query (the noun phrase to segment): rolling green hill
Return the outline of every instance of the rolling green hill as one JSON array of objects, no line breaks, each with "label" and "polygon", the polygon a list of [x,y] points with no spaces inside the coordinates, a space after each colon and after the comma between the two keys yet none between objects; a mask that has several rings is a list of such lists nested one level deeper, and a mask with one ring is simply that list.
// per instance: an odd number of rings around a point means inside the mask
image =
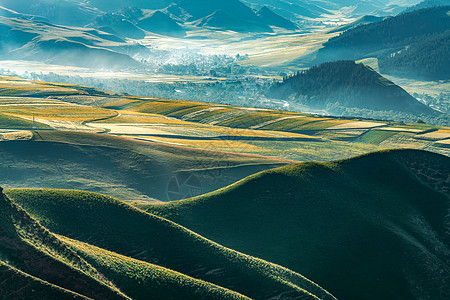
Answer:
[{"label": "rolling green hill", "polygon": [[[151,267],[144,262],[158,265],[207,282],[221,286],[220,295],[226,299],[225,288],[255,299],[266,299],[274,297],[285,299],[336,299],[327,292],[299,274],[277,265],[225,248],[202,237],[193,232],[170,221],[144,212],[116,199],[98,194],[78,191],[30,189],[20,190],[7,190],[8,196],[42,224],[54,232],[91,245],[87,245],[65,239],[80,255],[118,285],[123,292],[131,291],[138,284],[143,287],[156,270],[147,270]],[[137,274],[136,282],[129,277],[138,269],[142,272]],[[94,246],[106,249],[115,253],[100,250]],[[198,298],[211,299],[209,294]],[[218,292],[218,286],[210,292]],[[161,279],[161,286],[167,284]],[[195,289],[199,285],[190,284]],[[236,293],[233,298],[239,298]],[[175,277],[173,281],[179,281]]]},{"label": "rolling green hill", "polygon": [[[249,299],[237,293],[158,266],[124,256],[61,236],[54,235],[3,194],[0,194],[0,205],[2,209],[2,216],[0,223],[0,286],[2,297],[9,299],[147,299],[150,293],[154,299],[176,299],[182,296],[192,299]],[[121,292],[119,288],[127,293]]]},{"label": "rolling green hill", "polygon": [[221,190],[200,197],[158,205],[140,206],[145,210],[171,220],[223,245],[279,264],[301,273],[319,283],[340,299],[447,299],[450,295],[449,283],[450,261],[449,211],[450,201],[450,158],[428,152],[412,150],[394,150],[373,153],[351,159],[324,163],[302,163],[259,173]]},{"label": "rolling green hill", "polygon": [[38,288],[38,292],[48,292],[52,294],[59,294],[67,299],[73,292],[93,298],[128,299],[109,282],[103,278],[97,271],[53,234],[43,227],[18,206],[10,201],[11,200],[0,192],[0,205],[2,212],[0,220],[0,254],[2,271],[15,277],[19,280],[8,285],[6,280],[1,282],[2,295],[20,295],[20,289],[30,296],[34,287]]}]

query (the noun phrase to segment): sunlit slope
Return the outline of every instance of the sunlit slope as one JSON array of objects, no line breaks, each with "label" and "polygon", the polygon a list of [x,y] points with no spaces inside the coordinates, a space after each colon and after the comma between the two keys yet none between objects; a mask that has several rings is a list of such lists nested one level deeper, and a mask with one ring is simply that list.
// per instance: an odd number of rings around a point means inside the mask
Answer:
[{"label": "sunlit slope", "polygon": [[19,207],[2,194],[0,192],[0,204],[2,211],[0,219],[0,247],[1,267],[3,274],[8,274],[17,277],[17,281],[8,284],[7,280],[0,282],[2,295],[20,296],[20,289],[32,296],[32,289],[36,288],[39,293],[44,292],[66,298],[74,296],[72,292],[92,298],[127,299],[118,289],[105,279],[90,265],[45,228],[38,223]]},{"label": "sunlit slope", "polygon": [[155,265],[133,259],[61,236],[56,236],[41,225],[4,195],[0,194],[0,204],[2,208],[2,216],[0,226],[0,288],[2,297],[6,299],[148,299],[149,294],[154,299],[176,299],[182,296],[191,299],[244,299],[245,297],[234,292]]},{"label": "sunlit slope", "polygon": [[[225,248],[202,237],[193,232],[165,219],[146,213],[116,199],[98,194],[77,191],[57,190],[28,190],[8,190],[7,194],[42,224],[57,233],[140,260],[156,264],[205,281],[216,284],[252,298],[265,299],[276,297],[288,299],[335,299],[331,295],[299,274],[274,264]],[[96,251],[89,247],[84,249],[79,245],[84,252]],[[91,257],[89,261],[96,260]]]},{"label": "sunlit slope", "polygon": [[130,201],[158,199],[164,201],[178,199],[182,196],[174,198],[169,195],[169,182],[181,174],[192,174],[198,181],[199,192],[194,195],[205,193],[230,184],[249,175],[263,170],[291,163],[286,160],[255,155],[249,155],[209,150],[200,150],[179,146],[123,138],[105,135],[76,132],[50,131],[36,131],[31,140],[0,142],[0,180],[3,187],[36,187],[80,189],[101,192]]},{"label": "sunlit slope", "polygon": [[183,298],[202,299],[248,299],[248,298],[235,292],[220,287],[182,274],[159,266],[125,256],[74,240],[62,237],[65,242],[66,242],[85,259],[116,284],[125,293],[133,299],[148,299],[149,295],[154,299],[179,299]]},{"label": "sunlit slope", "polygon": [[80,295],[61,288],[27,274],[1,261],[0,262],[0,275],[2,296],[8,299],[24,299],[32,295],[37,299],[90,299]]},{"label": "sunlit slope", "polygon": [[319,283],[339,298],[346,299],[447,299],[450,295],[449,282],[450,262],[449,212],[450,198],[450,158],[428,152],[412,150],[393,150],[374,153],[352,159],[325,163],[301,163],[264,172],[251,176],[231,186],[201,197],[158,205],[143,206],[147,211],[174,221],[204,236],[233,249],[272,261],[296,271]]}]

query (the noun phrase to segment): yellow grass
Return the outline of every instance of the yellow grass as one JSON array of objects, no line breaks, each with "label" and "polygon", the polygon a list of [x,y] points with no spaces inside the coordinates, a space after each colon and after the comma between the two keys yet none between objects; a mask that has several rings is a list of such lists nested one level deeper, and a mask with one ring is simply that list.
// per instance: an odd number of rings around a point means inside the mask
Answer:
[{"label": "yellow grass", "polygon": [[329,129],[367,129],[375,127],[382,126],[386,125],[386,123],[376,122],[369,122],[357,121],[345,120],[341,120],[342,122],[338,124],[328,128]]},{"label": "yellow grass", "polygon": [[173,118],[169,118],[159,115],[152,114],[146,115],[135,115],[128,114],[124,115],[120,115],[116,117],[105,120],[99,121],[95,123],[119,123],[128,124],[126,123],[133,124],[161,124],[180,125],[184,125],[188,126],[197,125],[197,124]]},{"label": "yellow grass", "polygon": [[142,100],[134,99],[125,98],[117,101],[112,102],[104,105],[102,107],[106,108],[115,107],[119,107],[127,105],[134,103],[142,102],[140,101]]},{"label": "yellow grass", "polygon": [[199,140],[179,139],[165,138],[155,137],[151,137],[151,140],[180,145],[201,149],[212,150],[217,150],[235,152],[258,152],[265,149],[264,148],[246,143],[238,141],[226,140]]},{"label": "yellow grass", "polygon": [[5,106],[0,108],[0,112],[13,116],[26,117],[30,117],[35,116],[36,118],[43,119],[57,120],[68,121],[88,121],[103,118],[114,116],[116,114],[115,111],[97,108],[78,106],[68,107],[48,106]]},{"label": "yellow grass", "polygon": [[270,132],[269,132],[258,130],[241,129],[237,128],[216,127],[209,127],[211,128],[207,128],[207,130],[224,134],[225,135],[235,136],[256,137],[275,137],[275,135]]},{"label": "yellow grass", "polygon": [[327,119],[329,120],[325,120],[308,124],[306,124],[300,127],[300,130],[319,130],[328,129],[335,126],[349,123],[354,121],[345,120],[341,120],[337,119],[336,120],[332,119]]},{"label": "yellow grass", "polygon": [[308,135],[291,132],[281,131],[265,131],[267,132],[276,135],[280,135],[285,137],[298,138],[316,138]]}]

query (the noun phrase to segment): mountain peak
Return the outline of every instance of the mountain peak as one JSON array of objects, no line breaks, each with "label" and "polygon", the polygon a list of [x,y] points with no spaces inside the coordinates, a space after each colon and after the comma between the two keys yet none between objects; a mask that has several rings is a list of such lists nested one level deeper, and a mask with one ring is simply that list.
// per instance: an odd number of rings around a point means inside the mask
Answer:
[{"label": "mountain peak", "polygon": [[268,7],[267,6],[263,6],[257,13],[258,17],[265,23],[269,25],[290,30],[295,30],[299,29],[297,25],[291,21],[277,14]]}]

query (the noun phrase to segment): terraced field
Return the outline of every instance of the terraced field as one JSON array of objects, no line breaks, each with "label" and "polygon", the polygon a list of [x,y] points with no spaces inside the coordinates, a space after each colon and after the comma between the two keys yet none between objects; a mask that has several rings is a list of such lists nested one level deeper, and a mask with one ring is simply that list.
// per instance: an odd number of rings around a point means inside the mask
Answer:
[{"label": "terraced field", "polygon": [[0,83],[0,128],[9,129],[32,129],[32,118],[36,129],[74,130],[79,131],[105,133],[112,135],[201,149],[249,153],[275,156],[296,160],[324,160],[344,158],[372,151],[388,148],[404,148],[409,147],[428,150],[448,155],[449,153],[446,141],[450,138],[449,129],[425,124],[407,124],[391,122],[328,117],[284,111],[239,107],[216,104],[146,97],[132,96],[80,86],[27,81],[10,77],[2,77]]}]

